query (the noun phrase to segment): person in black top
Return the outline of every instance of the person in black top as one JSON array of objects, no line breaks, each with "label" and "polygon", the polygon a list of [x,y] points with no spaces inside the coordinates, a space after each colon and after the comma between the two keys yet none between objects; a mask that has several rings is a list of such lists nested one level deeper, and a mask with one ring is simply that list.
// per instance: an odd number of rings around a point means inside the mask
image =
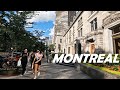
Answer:
[{"label": "person in black top", "polygon": [[23,53],[22,54],[21,64],[22,66],[22,75],[24,75],[24,73],[25,73],[28,60],[28,54],[27,49],[24,49]]}]

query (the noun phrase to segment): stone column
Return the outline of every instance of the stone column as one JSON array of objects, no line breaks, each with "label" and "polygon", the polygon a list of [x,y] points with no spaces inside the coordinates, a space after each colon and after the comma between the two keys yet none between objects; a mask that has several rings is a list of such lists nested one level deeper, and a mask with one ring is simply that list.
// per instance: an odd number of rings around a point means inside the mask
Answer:
[{"label": "stone column", "polygon": [[104,29],[103,38],[103,43],[104,49],[106,53],[110,53],[113,54],[113,44],[112,35],[112,31],[109,29]]}]

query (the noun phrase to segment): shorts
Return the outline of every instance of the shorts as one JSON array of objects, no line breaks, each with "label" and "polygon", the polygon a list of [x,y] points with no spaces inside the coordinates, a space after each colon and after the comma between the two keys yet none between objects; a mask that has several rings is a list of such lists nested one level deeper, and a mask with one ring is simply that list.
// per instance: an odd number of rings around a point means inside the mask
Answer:
[{"label": "shorts", "polygon": [[41,65],[41,61],[40,61],[37,63],[34,62],[34,64],[36,64]]},{"label": "shorts", "polygon": [[40,62],[39,60],[38,65],[41,65],[41,61]]}]

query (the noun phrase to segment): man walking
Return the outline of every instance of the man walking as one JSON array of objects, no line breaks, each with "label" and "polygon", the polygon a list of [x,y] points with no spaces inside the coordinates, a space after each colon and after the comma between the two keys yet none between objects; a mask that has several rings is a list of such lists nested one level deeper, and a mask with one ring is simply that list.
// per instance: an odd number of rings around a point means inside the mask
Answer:
[{"label": "man walking", "polygon": [[22,75],[20,76],[23,76],[26,70],[26,68],[28,60],[28,54],[27,49],[24,49],[23,53],[22,54],[21,64],[22,66]]}]

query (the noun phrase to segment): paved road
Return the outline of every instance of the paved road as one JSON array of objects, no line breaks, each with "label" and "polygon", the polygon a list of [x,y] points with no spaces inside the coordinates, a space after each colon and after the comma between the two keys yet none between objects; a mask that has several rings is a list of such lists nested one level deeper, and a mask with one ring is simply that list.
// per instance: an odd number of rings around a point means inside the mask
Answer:
[{"label": "paved road", "polygon": [[[41,73],[39,77],[36,79],[91,79],[91,78],[82,72],[80,70],[79,72],[73,67],[72,67],[61,65],[50,63],[44,63],[46,62],[42,63],[41,69]],[[34,76],[33,75],[31,70],[29,69],[27,73],[23,76],[19,76],[5,77],[0,78],[2,79],[33,79]]]}]

